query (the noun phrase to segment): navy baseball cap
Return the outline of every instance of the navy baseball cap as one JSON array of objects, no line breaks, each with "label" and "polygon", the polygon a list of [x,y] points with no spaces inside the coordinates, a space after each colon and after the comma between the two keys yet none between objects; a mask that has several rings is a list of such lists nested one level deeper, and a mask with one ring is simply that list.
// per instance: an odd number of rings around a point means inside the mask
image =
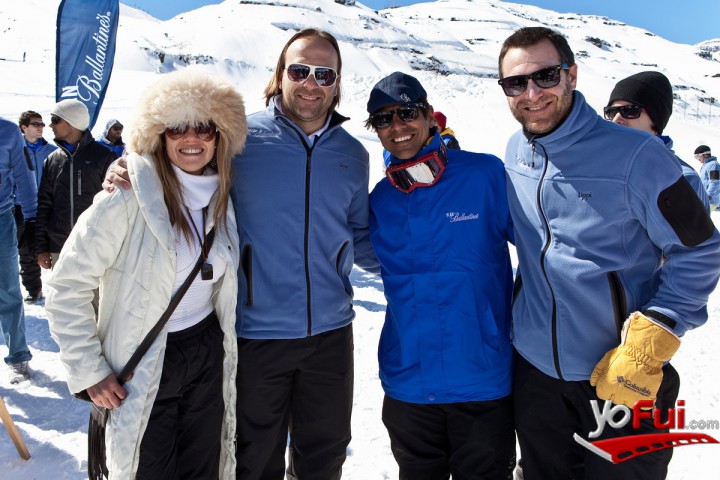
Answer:
[{"label": "navy baseball cap", "polygon": [[370,95],[367,105],[367,109],[368,113],[372,114],[385,107],[395,105],[405,105],[426,102],[427,94],[425,90],[417,79],[410,75],[400,72],[395,72],[380,80],[372,89]]}]

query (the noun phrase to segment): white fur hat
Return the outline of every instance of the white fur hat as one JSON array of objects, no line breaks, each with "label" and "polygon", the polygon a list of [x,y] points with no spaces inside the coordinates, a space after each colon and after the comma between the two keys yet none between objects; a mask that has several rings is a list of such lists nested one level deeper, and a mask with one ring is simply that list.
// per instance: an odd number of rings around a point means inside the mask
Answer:
[{"label": "white fur hat", "polygon": [[164,75],[144,92],[137,108],[137,117],[128,141],[130,150],[140,154],[155,152],[161,141],[161,137],[166,128],[188,124],[197,125],[212,120],[220,132],[227,137],[230,154],[234,156],[243,150],[247,133],[247,126],[243,99],[239,92],[227,81],[190,68],[186,68]]},{"label": "white fur hat", "polygon": [[90,119],[88,110],[85,104],[76,99],[68,99],[58,102],[51,111],[51,115],[55,115],[61,118],[75,128],[82,131],[86,130],[88,128]]}]

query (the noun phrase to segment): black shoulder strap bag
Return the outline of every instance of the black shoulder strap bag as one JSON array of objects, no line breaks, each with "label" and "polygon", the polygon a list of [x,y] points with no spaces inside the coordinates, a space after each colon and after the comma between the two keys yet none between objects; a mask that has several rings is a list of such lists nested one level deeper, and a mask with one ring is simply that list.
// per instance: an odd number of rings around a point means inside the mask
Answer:
[{"label": "black shoulder strap bag", "polygon": [[[110,410],[93,403],[86,390],[73,395],[79,399],[91,402],[91,409],[88,430],[88,480],[103,480],[109,475],[106,461],[105,442],[106,424]],[[185,281],[173,296],[166,310],[157,323],[145,337],[118,376],[117,381],[121,386],[127,381],[142,358],[152,344],[167,322],[201,268],[206,262],[203,252]],[[208,233],[201,249],[204,252],[209,252],[214,240],[215,231],[213,227]]]}]

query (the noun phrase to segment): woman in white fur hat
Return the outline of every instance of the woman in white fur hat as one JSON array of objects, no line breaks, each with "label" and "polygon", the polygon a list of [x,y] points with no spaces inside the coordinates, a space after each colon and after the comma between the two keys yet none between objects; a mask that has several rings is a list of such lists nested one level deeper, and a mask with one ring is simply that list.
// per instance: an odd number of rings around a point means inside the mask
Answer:
[{"label": "woman in white fur hat", "polygon": [[[236,223],[229,197],[232,157],[243,150],[247,129],[242,96],[228,83],[187,68],[164,76],[143,94],[129,142],[128,167],[133,189],[100,194],[74,227],[51,278],[46,304],[52,335],[60,347],[61,360],[68,372],[67,384],[73,394],[85,390],[95,404],[111,409],[106,433],[109,479],[188,479],[235,478],[234,455],[237,345],[235,323],[239,255]],[[200,256],[203,266],[166,325],[137,366],[130,380],[121,387],[116,376],[166,309],[173,294],[185,280]],[[91,303],[93,289],[100,286],[100,304],[97,324]],[[214,244],[207,250],[207,233],[214,227]]]}]

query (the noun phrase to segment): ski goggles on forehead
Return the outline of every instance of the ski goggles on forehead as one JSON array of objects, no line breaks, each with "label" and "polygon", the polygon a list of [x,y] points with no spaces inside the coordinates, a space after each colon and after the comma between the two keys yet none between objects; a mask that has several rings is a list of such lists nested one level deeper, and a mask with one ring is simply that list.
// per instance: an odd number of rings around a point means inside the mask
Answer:
[{"label": "ski goggles on forehead", "polygon": [[386,175],[390,183],[399,190],[405,193],[409,193],[418,187],[428,187],[436,184],[442,175],[447,164],[447,149],[442,141],[438,150],[430,153],[420,158],[401,164],[391,164],[386,170]]},{"label": "ski goggles on forehead", "polygon": [[420,109],[426,106],[423,104],[412,104],[406,106],[400,107],[396,109],[379,112],[370,115],[369,119],[370,123],[375,130],[383,129],[389,127],[392,123],[394,114],[397,114],[398,118],[403,122],[410,122],[415,120],[418,118]]},{"label": "ski goggles on forehead", "polygon": [[286,67],[286,71],[289,79],[294,82],[299,83],[303,83],[308,79],[311,74],[315,77],[315,82],[322,87],[330,87],[334,85],[337,79],[337,71],[329,67],[300,64],[292,64]]},{"label": "ski goggles on forehead", "polygon": [[185,136],[189,129],[192,127],[196,135],[201,141],[208,142],[214,139],[217,132],[217,126],[211,121],[209,122],[197,125],[187,124],[167,128],[164,132],[167,137],[174,140],[180,139]]},{"label": "ski goggles on forehead", "polygon": [[551,88],[559,84],[561,77],[561,71],[570,69],[568,65],[564,63],[563,64],[547,67],[528,74],[511,76],[498,80],[498,83],[502,88],[506,96],[513,97],[523,94],[526,90],[530,79],[534,81],[537,86],[544,89]]},{"label": "ski goggles on forehead", "polygon": [[606,106],[603,110],[605,119],[609,120],[613,120],[618,113],[625,119],[636,119],[640,117],[643,111],[643,107],[639,105],[633,104],[628,105]]}]

